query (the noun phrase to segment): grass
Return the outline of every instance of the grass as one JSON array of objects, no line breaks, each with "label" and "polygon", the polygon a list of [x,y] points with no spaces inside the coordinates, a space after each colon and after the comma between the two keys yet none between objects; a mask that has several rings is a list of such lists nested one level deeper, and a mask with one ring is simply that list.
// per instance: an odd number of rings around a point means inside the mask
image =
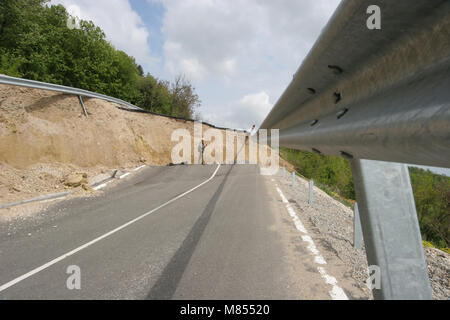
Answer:
[{"label": "grass", "polygon": [[[347,199],[343,197],[334,191],[328,186],[315,181],[314,182],[315,185],[331,197],[336,200],[340,202],[353,210],[354,209],[354,205],[356,201],[349,199]],[[446,247],[441,247],[433,245],[432,243],[427,241],[423,241],[423,246],[425,247],[429,247],[438,249],[447,253],[450,254],[450,248]],[[295,171],[296,175],[308,181],[311,180],[299,173],[300,172]]]},{"label": "grass", "polygon": [[[341,196],[337,193],[333,191],[330,187],[320,183],[316,181],[314,181],[314,185],[323,191],[331,197],[336,200],[340,202],[346,206],[352,209],[354,208],[354,205],[355,201],[353,200],[347,199]],[[308,181],[311,180],[298,173],[300,172],[295,171],[296,175]]]},{"label": "grass", "polygon": [[435,248],[445,252],[449,254],[450,254],[450,248],[446,247],[437,247],[435,246],[431,243],[427,241],[423,241],[423,246],[426,247]]}]

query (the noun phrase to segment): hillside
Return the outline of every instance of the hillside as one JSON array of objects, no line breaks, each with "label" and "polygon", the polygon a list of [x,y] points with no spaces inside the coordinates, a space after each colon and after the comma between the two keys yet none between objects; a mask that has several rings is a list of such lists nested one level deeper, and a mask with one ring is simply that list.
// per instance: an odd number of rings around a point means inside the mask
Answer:
[{"label": "hillside", "polygon": [[[116,169],[128,169],[135,168],[143,164],[160,166],[171,164],[171,150],[178,142],[171,142],[171,133],[177,129],[187,129],[193,137],[193,122],[162,116],[132,112],[119,109],[117,105],[97,99],[85,99],[85,104],[89,117],[85,117],[77,97],[53,92],[3,85],[0,88],[0,203],[2,204],[68,190],[64,182],[68,175],[75,173],[85,174],[89,178]],[[14,214],[15,208],[0,210],[0,217]],[[203,132],[211,128],[203,123]]]},{"label": "hillside", "polygon": [[[450,240],[450,177],[436,174],[430,171],[414,167],[410,167],[409,169],[414,196],[423,239],[431,243],[435,246],[449,252]],[[355,200],[355,194],[351,170],[349,161],[343,158],[339,157],[319,155],[309,152],[282,148],[279,153],[283,158],[293,164],[297,172],[308,179],[313,179],[317,185],[329,194],[335,196],[348,205],[352,206]]]}]

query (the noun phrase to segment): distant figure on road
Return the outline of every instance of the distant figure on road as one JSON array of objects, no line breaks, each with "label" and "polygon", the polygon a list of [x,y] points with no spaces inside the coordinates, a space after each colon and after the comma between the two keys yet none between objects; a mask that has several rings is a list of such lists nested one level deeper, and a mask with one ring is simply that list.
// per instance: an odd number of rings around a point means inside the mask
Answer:
[{"label": "distant figure on road", "polygon": [[199,154],[199,164],[203,164],[203,155],[205,147],[204,139],[202,139],[200,143],[198,148]]}]

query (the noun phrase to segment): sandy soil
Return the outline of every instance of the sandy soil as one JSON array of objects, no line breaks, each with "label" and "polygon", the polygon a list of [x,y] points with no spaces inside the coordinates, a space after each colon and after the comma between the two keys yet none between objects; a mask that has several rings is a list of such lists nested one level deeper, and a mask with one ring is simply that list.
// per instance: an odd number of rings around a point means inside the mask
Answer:
[{"label": "sandy soil", "polygon": [[[145,164],[150,165],[167,165],[171,163],[171,150],[178,142],[171,142],[172,132],[176,129],[186,129],[194,136],[194,122],[147,114],[137,113],[118,109],[119,105],[96,99],[83,99],[89,117],[85,117],[77,97],[55,92],[4,85],[0,85],[0,204],[9,203],[53,193],[63,192],[68,190],[64,183],[69,174],[78,173],[86,173],[89,178],[115,169],[126,170]],[[0,210],[0,218],[38,210],[41,206],[31,205]],[[212,127],[203,124],[203,133]],[[222,153],[226,154],[226,147]]]}]

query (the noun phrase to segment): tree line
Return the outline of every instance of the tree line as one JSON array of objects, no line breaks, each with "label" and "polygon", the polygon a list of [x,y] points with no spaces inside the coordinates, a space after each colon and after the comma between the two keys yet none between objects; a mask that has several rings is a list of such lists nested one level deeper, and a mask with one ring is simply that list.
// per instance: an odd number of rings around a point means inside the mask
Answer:
[{"label": "tree line", "polygon": [[[423,240],[427,241],[439,248],[450,248],[450,177],[436,174],[430,171],[410,166],[409,170],[421,232]],[[330,191],[334,192],[347,199],[356,200],[352,175],[349,161],[341,157],[327,156],[317,154],[310,152],[281,148],[280,155],[289,162],[293,164],[297,172],[309,179],[312,179]]]},{"label": "tree line", "polygon": [[48,0],[0,0],[0,73],[12,76],[74,87],[109,95],[127,101],[147,110],[157,113],[188,118],[193,118],[201,102],[192,85],[185,77],[179,76],[172,82],[157,79],[149,73],[145,74],[142,66],[138,65],[134,58],[115,48],[107,40],[103,30],[90,21],[80,21],[79,27],[72,29],[68,28],[67,22],[70,17],[63,5],[47,5]]}]

